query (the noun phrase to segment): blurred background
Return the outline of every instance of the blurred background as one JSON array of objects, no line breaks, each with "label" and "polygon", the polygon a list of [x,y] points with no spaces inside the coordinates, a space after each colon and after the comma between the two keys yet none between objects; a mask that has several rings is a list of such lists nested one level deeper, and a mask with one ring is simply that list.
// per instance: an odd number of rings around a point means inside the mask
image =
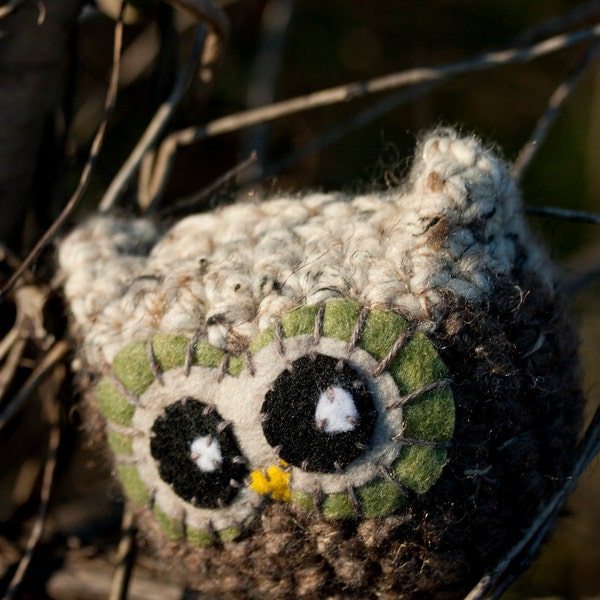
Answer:
[{"label": "blurred background", "polygon": [[[467,60],[486,52],[533,43],[559,33],[600,23],[600,2],[575,2],[571,0],[432,0],[428,2],[327,0],[225,0],[220,3],[230,24],[229,40],[214,78],[199,68],[163,134],[206,123],[229,114],[330,87],[413,68]],[[527,141],[554,91],[584,57],[591,44],[584,43],[526,63],[472,72],[429,85],[377,94],[287,116],[269,123],[210,137],[178,149],[157,208],[162,211],[206,188],[257,150],[259,158],[224,186],[202,197],[193,210],[205,210],[242,196],[311,189],[355,191],[396,185],[402,178],[418,134],[441,123],[456,125],[497,145],[512,162]],[[118,491],[108,483],[103,461],[79,434],[81,415],[69,398],[77,398],[65,373],[55,373],[0,434],[0,579],[3,587],[14,573],[22,542],[36,514],[46,450],[44,393],[61,397],[63,438],[48,526],[37,554],[38,582],[24,584],[23,598],[77,598],[77,579],[93,564],[98,579],[110,570],[120,526]],[[65,58],[59,71],[60,91],[46,119],[35,165],[34,185],[23,202],[24,216],[2,260],[2,279],[49,226],[73,192],[102,119],[111,66],[115,18],[121,2],[103,1],[74,10]],[[86,195],[72,219],[80,219],[94,210],[159,107],[171,93],[179,70],[193,43],[196,20],[172,4],[141,0],[126,15],[119,95]],[[526,204],[600,212],[600,59],[587,67],[521,180]],[[531,598],[600,599],[600,474],[597,460],[580,481],[552,538],[533,565],[504,596],[511,600]],[[565,284],[580,331],[583,375],[590,417],[600,400],[600,239],[598,226],[531,214],[530,221],[564,271]],[[39,313],[48,339],[28,344],[8,392],[20,389],[48,342],[64,336],[65,324],[53,286],[53,252],[47,251],[36,263],[31,281],[51,290]],[[139,180],[133,179],[118,198],[117,211],[143,212]],[[3,336],[18,316],[18,306],[10,302],[0,307]],[[153,572],[148,561],[140,566],[140,573]],[[165,583],[162,598],[171,597]]]}]

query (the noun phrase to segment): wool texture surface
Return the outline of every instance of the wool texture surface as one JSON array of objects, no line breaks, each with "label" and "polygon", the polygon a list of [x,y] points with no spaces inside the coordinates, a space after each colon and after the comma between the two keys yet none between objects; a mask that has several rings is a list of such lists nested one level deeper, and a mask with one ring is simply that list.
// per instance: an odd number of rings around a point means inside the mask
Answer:
[{"label": "wool texture surface", "polygon": [[460,598],[507,547],[569,473],[581,420],[582,406],[574,332],[559,292],[555,271],[524,221],[520,194],[505,162],[475,137],[440,128],[421,137],[405,185],[389,192],[358,195],[314,193],[234,205],[185,218],[170,226],[139,219],[97,216],[76,227],[59,245],[60,272],[86,374],[97,382],[89,394],[92,411],[100,414],[124,491],[136,506],[143,534],[173,568],[172,573],[210,597]]}]

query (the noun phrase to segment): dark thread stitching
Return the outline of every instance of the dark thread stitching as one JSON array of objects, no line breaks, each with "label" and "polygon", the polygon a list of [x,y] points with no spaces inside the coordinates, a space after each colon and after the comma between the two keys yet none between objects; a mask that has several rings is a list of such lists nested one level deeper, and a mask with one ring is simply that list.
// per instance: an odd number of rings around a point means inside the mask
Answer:
[{"label": "dark thread stitching", "polygon": [[152,340],[148,340],[146,343],[146,356],[154,377],[159,383],[162,386],[164,386],[163,378],[153,352],[152,344]]},{"label": "dark thread stitching", "polygon": [[107,431],[117,433],[126,436],[130,438],[142,438],[146,433],[132,426],[128,427],[118,424],[114,422],[107,418],[106,425]]},{"label": "dark thread stitching", "polygon": [[319,303],[314,327],[313,336],[313,344],[318,345],[320,341],[322,335],[322,331],[324,318],[325,307],[325,303]]},{"label": "dark thread stitching", "polygon": [[136,466],[143,461],[139,457],[119,454],[114,454],[115,458],[118,464],[127,465],[132,465]]},{"label": "dark thread stitching", "polygon": [[277,320],[274,326],[274,331],[276,343],[277,351],[280,356],[285,356],[284,336],[283,333],[281,321]]},{"label": "dark thread stitching", "polygon": [[408,490],[397,480],[392,476],[384,466],[380,464],[377,467],[377,472],[382,475],[385,480],[391,483],[404,495],[408,495]]},{"label": "dark thread stitching", "polygon": [[359,502],[356,496],[354,488],[351,484],[347,484],[347,494],[354,511],[355,515],[358,517],[362,516],[362,510]]},{"label": "dark thread stitching", "polygon": [[323,499],[323,495],[321,487],[317,483],[312,491],[312,495],[313,505],[316,513],[321,514],[321,506]]},{"label": "dark thread stitching", "polygon": [[392,441],[402,445],[415,446],[430,447],[444,449],[449,449],[453,445],[449,442],[441,442],[437,441],[414,438],[406,438],[401,434],[392,437]]},{"label": "dark thread stitching", "polygon": [[153,488],[149,490],[148,499],[148,504],[147,502],[148,507],[152,512],[153,510],[156,502],[157,488]]},{"label": "dark thread stitching", "polygon": [[221,383],[225,376],[228,368],[230,356],[228,354],[224,354],[219,365],[217,375],[217,383]]},{"label": "dark thread stitching", "polygon": [[182,536],[182,540],[186,542],[188,541],[188,533],[187,516],[188,518],[187,510],[184,508],[181,515],[179,523],[181,530]]},{"label": "dark thread stitching", "polygon": [[186,352],[184,367],[185,376],[188,378],[193,364],[194,356],[195,349],[197,344],[200,339],[201,335],[200,331],[197,331],[194,335],[189,342]]},{"label": "dark thread stitching", "polygon": [[233,424],[232,421],[227,420],[223,420],[217,425],[216,429],[219,434],[223,433],[226,429],[232,427]]},{"label": "dark thread stitching", "polygon": [[119,393],[125,397],[131,404],[137,407],[141,405],[139,398],[124,385],[116,376],[113,372],[109,372],[109,378]]},{"label": "dark thread stitching", "polygon": [[252,356],[249,350],[244,351],[244,361],[248,369],[248,371],[252,377],[254,377],[256,373],[255,367],[252,358]]},{"label": "dark thread stitching", "polygon": [[379,376],[389,365],[403,346],[411,339],[414,333],[414,328],[408,328],[400,334],[385,357],[379,362],[372,373],[373,378]]},{"label": "dark thread stitching", "polygon": [[366,321],[370,313],[370,309],[367,307],[363,307],[360,312],[356,321],[355,326],[350,339],[348,343],[348,353],[352,352],[356,348],[364,327]]},{"label": "dark thread stitching", "polygon": [[417,390],[401,397],[397,400],[386,407],[387,410],[392,410],[404,405],[427,393],[444,387],[450,384],[450,379],[443,379],[426,385]]}]

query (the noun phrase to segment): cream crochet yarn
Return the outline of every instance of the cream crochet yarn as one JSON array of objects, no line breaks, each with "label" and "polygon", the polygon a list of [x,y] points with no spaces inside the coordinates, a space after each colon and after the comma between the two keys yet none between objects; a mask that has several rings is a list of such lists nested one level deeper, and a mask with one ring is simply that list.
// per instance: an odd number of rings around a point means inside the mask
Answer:
[{"label": "cream crochet yarn", "polygon": [[105,419],[106,433],[125,492],[135,503],[146,534],[166,557],[175,556],[190,585],[216,596],[327,597],[459,597],[487,564],[504,549],[569,470],[581,413],[574,338],[557,294],[554,272],[524,222],[520,195],[505,163],[476,139],[439,128],[420,140],[412,168],[403,189],[355,196],[316,193],[234,205],[185,218],[168,229],[149,220],[95,217],[76,228],[59,246],[59,259],[65,292],[86,369],[98,379],[93,402]]}]

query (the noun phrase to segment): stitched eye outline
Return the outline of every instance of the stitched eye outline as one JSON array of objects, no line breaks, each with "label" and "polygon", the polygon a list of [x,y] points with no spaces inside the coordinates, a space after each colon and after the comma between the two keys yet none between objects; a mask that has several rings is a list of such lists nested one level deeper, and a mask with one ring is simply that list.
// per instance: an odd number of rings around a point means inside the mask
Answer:
[{"label": "stitched eye outline", "polygon": [[[160,333],[148,342],[132,342],[113,358],[113,372],[97,385],[98,404],[107,419],[107,437],[116,458],[117,470],[127,494],[139,505],[150,507],[166,536],[199,545],[236,539],[255,517],[265,496],[293,503],[309,511],[318,510],[326,517],[339,519],[384,516],[400,509],[410,494],[424,494],[442,474],[454,428],[454,402],[446,367],[431,342],[394,312],[361,307],[358,303],[342,300],[330,300],[318,306],[303,306],[286,314],[272,326],[258,333],[243,356],[231,356],[204,341]],[[261,409],[266,394],[279,374],[301,356],[321,354],[346,361],[368,377],[379,414],[373,447],[336,474],[311,473],[281,462],[276,451],[260,434]],[[252,473],[248,485],[242,487],[231,506],[207,509],[196,507],[184,501],[161,479],[148,448],[153,423],[176,399],[171,390],[176,388],[179,398],[194,397],[215,407],[225,422],[232,421],[236,439]],[[243,390],[247,418],[240,420],[240,394]]]},{"label": "stitched eye outline", "polygon": [[[282,463],[277,450],[254,434],[260,422],[246,419],[237,430],[237,437],[252,465],[263,465],[251,475],[259,481],[253,488],[263,493],[270,493],[263,480],[280,470],[287,472],[291,502],[310,511],[316,510],[329,518],[342,519],[384,516],[400,509],[411,494],[422,495],[438,480],[447,461],[447,452],[454,432],[455,408],[448,370],[431,341],[423,334],[416,331],[403,317],[391,311],[364,308],[358,303],[341,299],[333,299],[316,306],[303,306],[284,315],[272,326],[260,332],[251,342],[245,360],[245,394],[249,405],[248,415],[260,416],[264,399],[279,374],[300,357],[323,354],[345,361],[362,372],[370,380],[378,416],[371,447],[338,473],[306,472],[296,466]],[[233,389],[224,397],[233,398]]]},{"label": "stitched eye outline", "polygon": [[[196,506],[178,495],[160,475],[160,465],[152,455],[151,447],[155,423],[164,417],[168,408],[188,398],[199,401],[219,414],[219,419],[226,427],[231,427],[231,421],[219,413],[214,401],[217,396],[221,380],[233,369],[239,373],[239,366],[235,360],[229,361],[225,352],[204,342],[168,334],[159,334],[147,342],[139,341],[130,343],[114,357],[111,373],[100,380],[96,388],[98,406],[106,418],[107,440],[114,453],[117,473],[127,495],[138,505],[151,511],[166,536],[173,540],[183,540],[193,545],[207,546],[219,541],[227,542],[236,539],[253,521],[264,498],[245,485],[240,487],[234,499],[226,505],[216,508]],[[236,458],[246,461],[242,453]]]}]

